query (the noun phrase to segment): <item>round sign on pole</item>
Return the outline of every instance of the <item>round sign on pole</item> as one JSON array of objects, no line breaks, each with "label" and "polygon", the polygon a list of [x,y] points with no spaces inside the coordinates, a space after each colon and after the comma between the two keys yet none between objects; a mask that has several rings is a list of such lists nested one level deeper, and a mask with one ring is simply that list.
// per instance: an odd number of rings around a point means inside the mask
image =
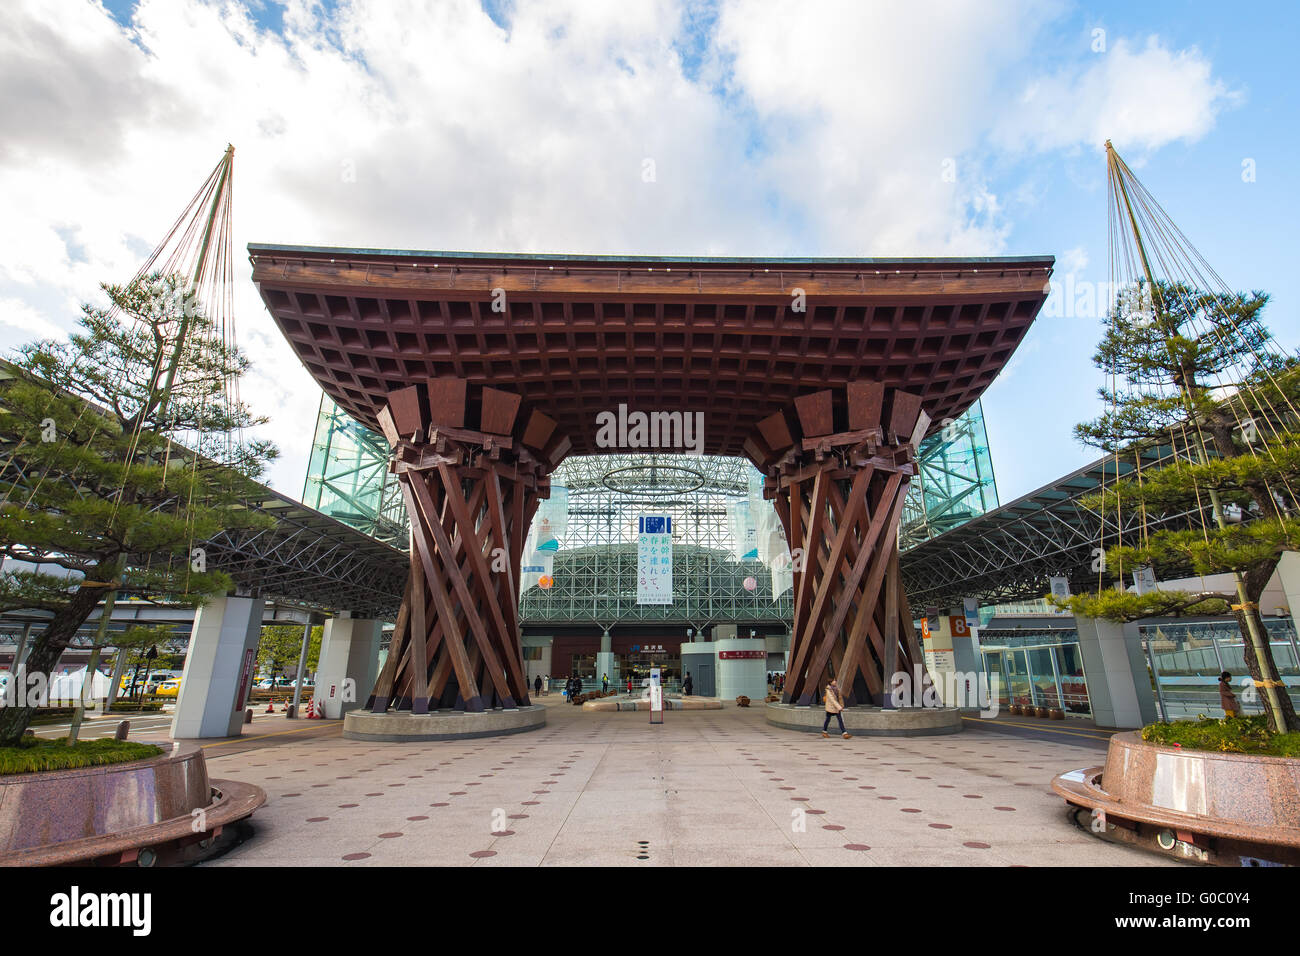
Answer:
[{"label": "round sign on pole", "polygon": [[755,590],[757,586],[757,581],[755,577],[749,576],[744,579],[743,585],[746,590],[751,592]]},{"label": "round sign on pole", "polygon": [[553,577],[549,575],[544,575],[539,578],[538,583],[539,587],[544,590],[552,588],[554,581]]}]

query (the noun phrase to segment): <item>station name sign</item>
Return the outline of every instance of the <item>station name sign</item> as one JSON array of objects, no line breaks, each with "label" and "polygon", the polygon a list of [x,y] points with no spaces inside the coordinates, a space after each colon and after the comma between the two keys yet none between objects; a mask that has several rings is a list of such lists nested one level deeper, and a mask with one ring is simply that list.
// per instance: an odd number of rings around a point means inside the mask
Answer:
[{"label": "station name sign", "polygon": [[718,654],[719,659],[766,659],[767,655],[766,650],[737,650],[735,651],[719,651]]}]

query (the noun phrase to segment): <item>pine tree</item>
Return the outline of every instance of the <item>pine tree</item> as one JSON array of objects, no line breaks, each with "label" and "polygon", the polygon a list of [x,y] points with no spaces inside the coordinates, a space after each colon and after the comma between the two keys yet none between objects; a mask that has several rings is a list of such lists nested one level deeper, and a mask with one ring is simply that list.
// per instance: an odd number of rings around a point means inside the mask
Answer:
[{"label": "pine tree", "polygon": [[[274,676],[280,673],[295,673],[301,650],[303,627],[296,625],[270,625],[262,628],[257,654],[257,665]],[[308,655],[304,666],[307,672],[314,672],[318,664],[323,630],[322,626],[313,626],[308,645]]]},{"label": "pine tree", "polygon": [[[123,286],[103,285],[110,307],[84,306],[77,331],[65,341],[40,341],[22,348],[0,389],[0,453],[4,460],[0,509],[0,555],[26,563],[0,575],[0,610],[20,608],[46,610],[53,616],[34,640],[25,667],[28,675],[50,675],[63,652],[99,602],[112,591],[197,606],[232,587],[230,576],[207,564],[201,544],[221,530],[263,526],[269,521],[243,504],[258,492],[254,481],[277,452],[269,442],[243,439],[241,430],[263,423],[237,397],[237,383],[249,363],[204,313],[182,277],[154,273]],[[35,709],[20,686],[14,704],[0,710],[0,747],[18,743]]]},{"label": "pine tree", "polygon": [[1273,732],[1300,729],[1292,703],[1280,681],[1257,604],[1284,551],[1300,548],[1300,437],[1289,430],[1297,427],[1295,402],[1300,391],[1300,366],[1268,352],[1270,335],[1258,318],[1269,299],[1263,292],[1208,294],[1179,283],[1142,284],[1118,296],[1093,362],[1111,377],[1111,384],[1099,391],[1107,410],[1095,420],[1075,427],[1082,442],[1118,455],[1171,442],[1179,454],[1174,464],[1111,484],[1084,503],[1105,515],[1144,507],[1149,513],[1200,512],[1204,527],[1154,531],[1141,541],[1108,548],[1105,566],[1123,581],[1125,572],[1149,566],[1166,576],[1241,573],[1245,600],[1237,593],[1193,593],[1158,590],[1140,594],[1108,589],[1060,602],[1078,614],[1120,621],[1175,614],[1234,613],[1243,637],[1245,659]]}]

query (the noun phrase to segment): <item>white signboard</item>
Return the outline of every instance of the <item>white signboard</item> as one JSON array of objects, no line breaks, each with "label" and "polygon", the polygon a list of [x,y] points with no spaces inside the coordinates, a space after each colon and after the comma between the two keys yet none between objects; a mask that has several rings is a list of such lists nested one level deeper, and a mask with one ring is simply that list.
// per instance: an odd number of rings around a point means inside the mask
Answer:
[{"label": "white signboard", "polygon": [[637,604],[667,605],[673,603],[672,552],[671,516],[641,516],[639,520],[637,582]]},{"label": "white signboard", "polygon": [[650,719],[650,723],[663,723],[663,695],[660,669],[652,666],[649,681]]},{"label": "white signboard", "polygon": [[979,609],[977,598],[968,597],[963,599],[963,610],[966,624],[969,629],[973,629],[979,626]]},{"label": "white signboard", "polygon": [[1135,592],[1140,595],[1156,590],[1156,579],[1154,569],[1148,566],[1139,569],[1132,574]]}]

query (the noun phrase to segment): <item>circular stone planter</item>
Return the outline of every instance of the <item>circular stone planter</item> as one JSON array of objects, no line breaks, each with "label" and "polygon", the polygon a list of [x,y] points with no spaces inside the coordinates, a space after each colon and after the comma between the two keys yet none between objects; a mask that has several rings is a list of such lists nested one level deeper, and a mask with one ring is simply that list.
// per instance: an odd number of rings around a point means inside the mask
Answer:
[{"label": "circular stone planter", "polygon": [[1193,861],[1229,866],[1271,864],[1300,865],[1300,759],[1191,750],[1147,743],[1136,731],[1111,736],[1105,765],[1061,774],[1052,781],[1052,788],[1074,807],[1088,812],[1079,822],[1098,835]]},{"label": "circular stone planter", "polygon": [[546,725],[546,711],[542,705],[532,705],[511,710],[490,710],[477,713],[445,710],[418,715],[405,711],[377,714],[358,709],[348,712],[344,717],[343,737],[350,739],[388,742],[403,741],[434,741],[510,735],[538,729]]},{"label": "circular stone planter", "polygon": [[[875,707],[853,706],[842,711],[846,732],[864,736],[931,736],[959,733],[962,729],[960,712],[955,708],[903,708],[888,710]],[[791,730],[820,733],[826,714],[822,707],[802,707],[781,703],[767,703],[766,718],[771,725]],[[832,718],[831,727],[838,731],[836,723]]]},{"label": "circular stone planter", "polygon": [[[265,803],[265,792],[255,786],[234,781],[209,779],[202,750],[197,745],[175,743],[170,751],[148,759],[101,766],[0,776],[0,865],[25,866],[80,864],[114,865],[148,861],[161,863],[188,862],[213,848],[225,829],[243,820]],[[195,831],[195,822],[201,820],[206,828]]]}]

